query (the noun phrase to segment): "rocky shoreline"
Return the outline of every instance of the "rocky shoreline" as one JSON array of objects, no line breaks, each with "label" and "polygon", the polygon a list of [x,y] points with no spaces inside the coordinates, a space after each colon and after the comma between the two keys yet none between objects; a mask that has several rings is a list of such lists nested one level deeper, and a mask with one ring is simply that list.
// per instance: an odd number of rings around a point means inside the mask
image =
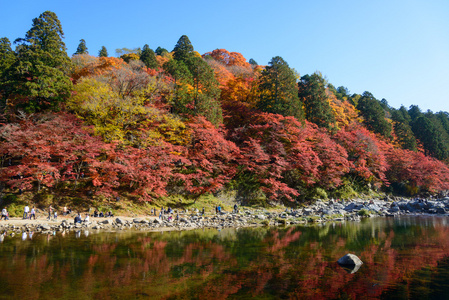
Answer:
[{"label": "rocky shoreline", "polygon": [[404,215],[449,215],[449,197],[437,199],[414,199],[396,198],[374,199],[369,201],[358,199],[347,201],[317,201],[313,204],[301,209],[287,209],[283,211],[269,211],[265,209],[251,209],[243,208],[238,212],[223,212],[212,215],[203,215],[196,210],[192,213],[182,212],[165,215],[160,219],[154,216],[144,216],[136,218],[125,217],[103,218],[94,218],[89,222],[84,222],[75,224],[72,218],[64,218],[60,221],[49,221],[45,219],[35,220],[12,219],[0,222],[0,235],[12,235],[27,232],[54,233],[59,232],[88,230],[93,232],[98,231],[113,231],[128,230],[151,231],[175,231],[202,228],[233,228],[259,226],[272,226],[317,223],[351,221],[359,221],[363,218],[376,216],[393,217]]}]

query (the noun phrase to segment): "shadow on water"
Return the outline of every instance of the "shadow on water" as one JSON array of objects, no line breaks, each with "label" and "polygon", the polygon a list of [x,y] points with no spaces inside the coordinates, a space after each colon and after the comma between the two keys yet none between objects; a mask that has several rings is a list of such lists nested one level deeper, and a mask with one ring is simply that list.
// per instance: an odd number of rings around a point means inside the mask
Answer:
[{"label": "shadow on water", "polygon": [[[75,298],[124,299],[192,299],[241,299],[252,298],[277,299],[445,299],[449,285],[449,228],[447,217],[408,217],[404,218],[378,218],[356,223],[334,223],[310,227],[254,228],[153,233],[122,232],[118,233],[93,233],[86,231],[44,234],[23,233],[12,237],[8,234],[0,236],[0,299],[22,298],[27,299],[71,299]],[[364,263],[356,268],[343,268],[337,263],[338,259],[348,253],[356,254]]]}]

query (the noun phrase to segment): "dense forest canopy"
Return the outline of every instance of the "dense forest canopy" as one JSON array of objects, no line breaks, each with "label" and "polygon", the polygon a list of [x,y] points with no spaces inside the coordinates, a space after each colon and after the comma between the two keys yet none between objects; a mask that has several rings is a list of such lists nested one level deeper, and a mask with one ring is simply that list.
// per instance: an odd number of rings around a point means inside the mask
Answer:
[{"label": "dense forest canopy", "polygon": [[116,49],[121,57],[109,57],[106,47],[94,51],[98,56],[90,55],[84,38],[71,58],[67,54],[62,27],[55,13],[47,11],[33,20],[31,29],[14,43],[15,50],[7,38],[0,38],[0,168],[1,188],[14,192],[51,190],[54,194],[68,187],[105,196],[129,195],[145,202],[166,195],[198,196],[232,189],[245,201],[300,201],[311,198],[350,197],[369,190],[379,190],[409,195],[440,192],[449,189],[449,116],[447,112],[422,112],[418,106],[392,108],[385,99],[378,100],[371,93],[353,94],[345,87],[335,87],[319,73],[300,76],[281,56],[275,56],[264,66],[243,57],[240,53],[217,49],[200,55],[186,35],[179,38],[172,51],[158,47],[154,50],[144,40],[142,49]]}]

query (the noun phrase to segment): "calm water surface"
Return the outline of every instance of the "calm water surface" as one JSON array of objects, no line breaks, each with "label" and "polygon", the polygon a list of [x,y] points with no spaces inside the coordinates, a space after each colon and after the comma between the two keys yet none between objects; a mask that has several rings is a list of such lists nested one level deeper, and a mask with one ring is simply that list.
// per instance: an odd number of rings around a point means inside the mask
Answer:
[{"label": "calm water surface", "polygon": [[[208,230],[200,230],[180,232],[146,233],[133,232],[105,233],[72,232],[62,235],[5,236],[0,245],[0,299],[226,299],[443,299],[449,299],[449,219],[445,217],[408,217],[392,219],[384,218],[369,219],[359,223],[339,223],[308,227],[302,227]],[[335,261],[348,252],[358,255],[365,262],[355,274],[339,266]]]}]

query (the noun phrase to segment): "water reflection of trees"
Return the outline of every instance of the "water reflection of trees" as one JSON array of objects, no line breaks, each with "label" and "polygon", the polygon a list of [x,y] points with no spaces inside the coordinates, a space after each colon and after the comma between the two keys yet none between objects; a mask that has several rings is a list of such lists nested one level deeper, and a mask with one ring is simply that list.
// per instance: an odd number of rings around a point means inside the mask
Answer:
[{"label": "water reflection of trees", "polygon": [[[34,235],[33,241],[7,237],[0,247],[1,253],[9,255],[0,259],[0,280],[6,288],[3,294],[13,298],[63,298],[67,296],[85,298],[134,298],[139,297],[164,298],[216,298],[260,296],[294,298],[376,298],[397,293],[409,295],[425,295],[443,284],[429,279],[422,283],[420,278],[433,278],[435,272],[448,272],[441,266],[448,265],[449,243],[448,237],[449,231],[444,218],[432,219],[372,220],[360,223],[334,224],[312,227],[267,228],[187,231],[183,232],[134,234],[129,232],[96,234],[75,238],[74,233],[52,236]],[[356,274],[349,274],[337,265],[336,260],[348,252],[356,253],[365,263]],[[418,284],[419,290],[414,289]]]}]

